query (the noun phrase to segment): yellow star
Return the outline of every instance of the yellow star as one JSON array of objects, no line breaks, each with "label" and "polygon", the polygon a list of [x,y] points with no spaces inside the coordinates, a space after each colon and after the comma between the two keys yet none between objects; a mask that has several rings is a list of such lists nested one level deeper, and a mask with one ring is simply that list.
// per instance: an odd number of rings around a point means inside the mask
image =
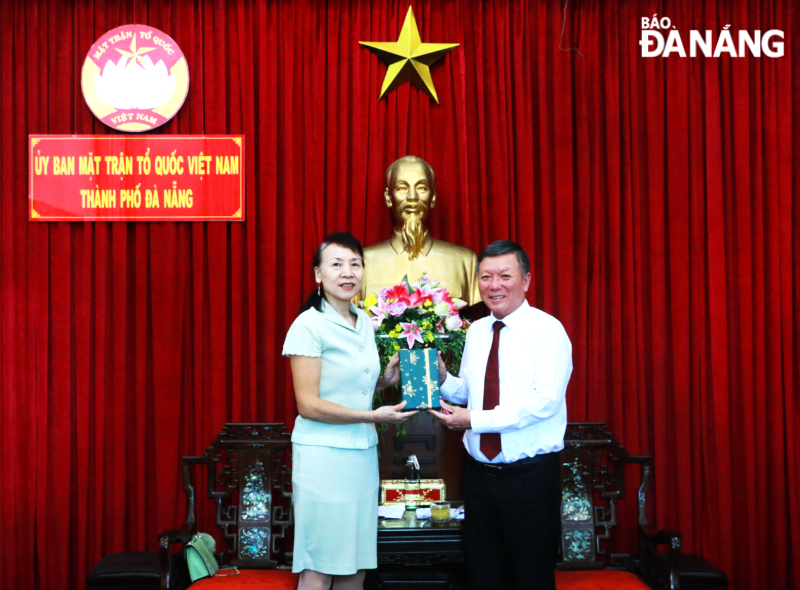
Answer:
[{"label": "yellow star", "polygon": [[130,58],[126,66],[126,69],[130,67],[138,60],[144,69],[144,63],[141,55],[155,49],[155,47],[143,48],[136,48],[136,37],[134,34],[130,48],[130,52],[116,48],[116,50],[125,56]]},{"label": "yellow star", "polygon": [[410,82],[416,87],[438,103],[438,99],[429,70],[430,66],[458,46],[458,44],[428,43],[422,43],[413,13],[410,6],[397,42],[359,42],[374,53],[388,66],[379,100],[406,82]]}]

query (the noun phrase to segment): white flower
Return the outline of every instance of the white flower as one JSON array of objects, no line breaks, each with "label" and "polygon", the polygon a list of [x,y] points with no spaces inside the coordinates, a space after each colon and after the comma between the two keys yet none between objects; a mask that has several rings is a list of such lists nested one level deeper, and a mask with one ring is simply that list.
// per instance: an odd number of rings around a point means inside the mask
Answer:
[{"label": "white flower", "polygon": [[433,310],[435,315],[439,317],[443,317],[448,315],[452,311],[450,305],[446,302],[442,301],[442,302],[436,304]]},{"label": "white flower", "polygon": [[447,317],[445,321],[445,326],[448,331],[457,331],[462,327],[463,323],[462,319],[457,315],[452,315]]}]

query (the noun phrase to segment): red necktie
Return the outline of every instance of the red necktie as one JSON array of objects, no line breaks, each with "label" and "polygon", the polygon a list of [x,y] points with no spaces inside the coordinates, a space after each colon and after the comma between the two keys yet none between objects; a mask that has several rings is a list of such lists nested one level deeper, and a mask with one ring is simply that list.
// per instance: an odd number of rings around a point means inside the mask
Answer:
[{"label": "red necktie", "polygon": [[[483,410],[492,410],[499,405],[500,397],[499,360],[498,350],[499,352],[500,330],[506,325],[501,321],[496,321],[493,325],[493,340],[487,363],[484,386]],[[481,433],[480,438],[480,450],[491,462],[501,451],[501,433]]]}]

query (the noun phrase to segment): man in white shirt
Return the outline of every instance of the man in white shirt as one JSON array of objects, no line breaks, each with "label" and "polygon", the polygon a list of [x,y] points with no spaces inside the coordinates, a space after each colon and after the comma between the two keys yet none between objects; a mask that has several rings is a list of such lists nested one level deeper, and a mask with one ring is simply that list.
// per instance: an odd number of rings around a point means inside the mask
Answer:
[{"label": "man in white shirt", "polygon": [[459,377],[449,375],[440,361],[441,396],[452,403],[467,404],[467,409],[443,403],[441,412],[430,410],[443,423],[454,430],[465,430],[464,444],[469,454],[464,476],[467,554],[474,590],[525,588],[555,590],[555,571],[560,534],[560,467],[559,456],[567,423],[565,393],[572,370],[571,344],[560,321],[528,304],[526,295],[530,282],[530,261],[525,251],[512,241],[497,241],[488,246],[478,257],[478,281],[481,298],[492,314],[475,322],[468,332]]}]

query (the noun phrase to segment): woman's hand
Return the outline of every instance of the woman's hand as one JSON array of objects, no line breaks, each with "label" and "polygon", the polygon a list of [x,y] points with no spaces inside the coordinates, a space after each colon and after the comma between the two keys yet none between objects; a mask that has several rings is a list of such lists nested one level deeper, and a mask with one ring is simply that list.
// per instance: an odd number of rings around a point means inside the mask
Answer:
[{"label": "woman's hand", "polygon": [[376,391],[379,391],[397,384],[400,380],[399,355],[397,352],[390,360],[382,377],[380,377],[376,386]]},{"label": "woman's hand", "polygon": [[441,386],[445,381],[447,377],[448,373],[445,363],[443,360],[441,351],[437,351],[438,361],[439,385]]},{"label": "woman's hand", "polygon": [[394,406],[382,406],[372,411],[374,423],[399,423],[404,421],[417,413],[417,411],[401,412],[408,402],[404,401]]}]

